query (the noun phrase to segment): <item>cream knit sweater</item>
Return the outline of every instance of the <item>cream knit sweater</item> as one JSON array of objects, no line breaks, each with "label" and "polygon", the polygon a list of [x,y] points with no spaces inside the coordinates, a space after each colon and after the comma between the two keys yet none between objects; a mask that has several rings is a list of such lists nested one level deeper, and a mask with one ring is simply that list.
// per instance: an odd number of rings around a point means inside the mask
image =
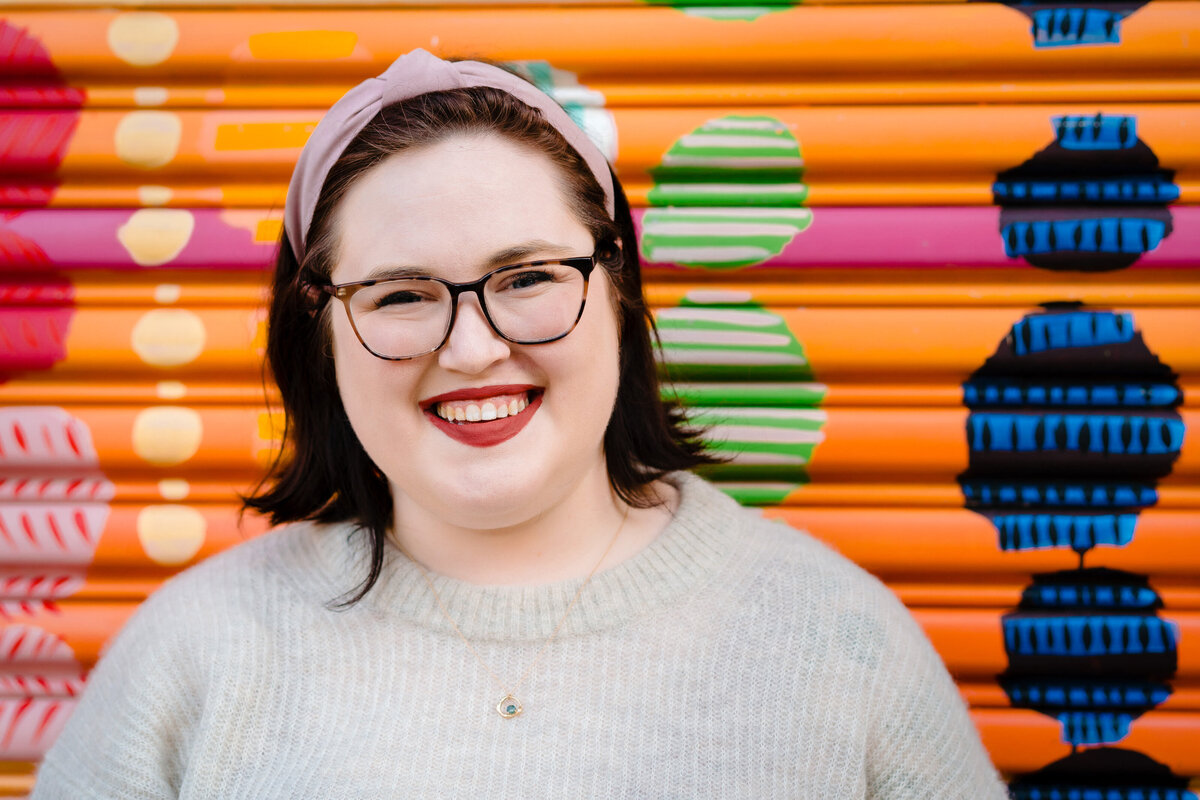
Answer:
[{"label": "cream knit sweater", "polygon": [[[518,718],[503,720],[494,709],[502,693],[449,627],[418,571],[396,552],[369,596],[349,611],[332,612],[323,605],[362,579],[366,545],[350,526],[293,525],[229,550],[172,579],[143,605],[93,673],[83,699],[43,764],[32,798],[362,799],[407,798],[890,798],[998,800],[1006,795],[977,738],[956,689],[921,631],[897,600],[877,581],[805,534],[760,518],[696,477],[677,475],[683,499],[674,521],[641,553],[595,576],[518,695],[526,710]],[[579,582],[529,587],[485,587],[439,577],[434,580],[450,612],[490,667],[508,681],[521,676],[562,615]]]}]

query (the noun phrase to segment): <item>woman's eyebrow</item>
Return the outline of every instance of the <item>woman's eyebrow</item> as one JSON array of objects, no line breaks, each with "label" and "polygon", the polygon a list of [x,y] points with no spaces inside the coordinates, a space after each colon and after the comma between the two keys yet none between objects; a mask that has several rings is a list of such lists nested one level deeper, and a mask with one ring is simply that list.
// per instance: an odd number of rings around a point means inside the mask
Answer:
[{"label": "woman's eyebrow", "polygon": [[[540,239],[535,239],[494,252],[484,263],[485,268],[494,268],[518,263],[534,255],[550,258],[559,256],[580,255],[577,248]],[[431,276],[435,273],[428,268],[416,266],[385,264],[373,268],[362,280],[382,280]]]}]

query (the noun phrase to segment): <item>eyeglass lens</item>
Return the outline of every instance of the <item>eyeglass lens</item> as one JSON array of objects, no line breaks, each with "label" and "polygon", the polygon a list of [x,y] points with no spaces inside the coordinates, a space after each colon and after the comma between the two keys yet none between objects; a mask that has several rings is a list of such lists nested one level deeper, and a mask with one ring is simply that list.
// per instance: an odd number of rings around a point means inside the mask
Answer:
[{"label": "eyeglass lens", "polygon": [[[360,289],[350,298],[349,307],[354,324],[363,343],[378,355],[391,358],[402,358],[427,353],[438,347],[446,336],[454,312],[450,289],[437,280],[415,278],[390,280]],[[555,263],[549,263],[497,272],[485,284],[481,299],[494,328],[504,337],[519,343],[533,343],[559,338],[571,330],[578,318],[584,297],[586,281],[579,269]]]}]

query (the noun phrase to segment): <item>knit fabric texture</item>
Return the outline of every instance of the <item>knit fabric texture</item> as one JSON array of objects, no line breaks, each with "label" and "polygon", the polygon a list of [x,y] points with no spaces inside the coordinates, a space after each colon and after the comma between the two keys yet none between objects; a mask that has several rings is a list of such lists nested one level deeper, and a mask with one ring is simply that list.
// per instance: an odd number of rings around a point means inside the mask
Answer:
[{"label": "knit fabric texture", "polygon": [[[379,584],[349,611],[327,606],[365,577],[368,544],[352,525],[295,524],[244,543],[174,577],[141,606],[92,673],[83,698],[41,767],[32,800],[215,798],[747,798],[893,798],[1001,800],[1007,795],[981,745],[956,688],[916,621],[877,580],[809,536],[742,507],[699,478],[678,474],[681,502],[673,521],[639,554],[594,576],[528,680],[515,693],[525,713],[506,720],[494,708],[504,694],[453,631],[415,565],[391,551]],[[580,580],[537,586],[484,586],[433,576],[446,607],[493,672],[514,681],[526,670],[576,594]]]}]

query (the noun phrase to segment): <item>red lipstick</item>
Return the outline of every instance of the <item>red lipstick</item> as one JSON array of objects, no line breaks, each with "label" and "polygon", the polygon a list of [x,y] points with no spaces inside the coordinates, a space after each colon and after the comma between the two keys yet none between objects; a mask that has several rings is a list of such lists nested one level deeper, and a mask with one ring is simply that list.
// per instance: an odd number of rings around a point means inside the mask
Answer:
[{"label": "red lipstick", "polygon": [[[517,435],[529,422],[540,406],[543,394],[537,387],[526,385],[505,385],[464,389],[442,394],[422,401],[421,405],[425,414],[438,429],[456,441],[475,447],[488,447],[497,445]],[[469,400],[478,400],[499,396],[525,393],[533,395],[525,408],[515,415],[486,421],[468,422],[452,422],[437,415],[435,408],[441,403]]]}]

